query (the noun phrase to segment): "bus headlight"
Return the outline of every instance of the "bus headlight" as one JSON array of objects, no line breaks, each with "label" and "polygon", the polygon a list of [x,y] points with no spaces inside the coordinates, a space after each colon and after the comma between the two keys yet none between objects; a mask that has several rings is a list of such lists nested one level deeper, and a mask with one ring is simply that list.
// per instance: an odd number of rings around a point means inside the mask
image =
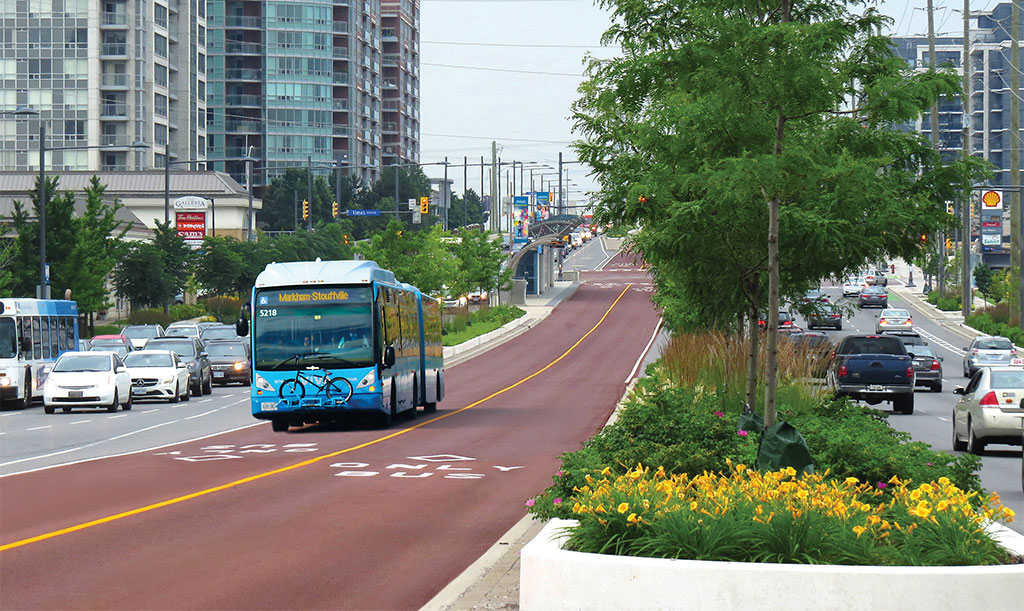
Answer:
[{"label": "bus headlight", "polygon": [[3,376],[5,377],[0,377],[0,387],[6,387],[10,386],[12,381],[10,377],[9,377]]},{"label": "bus headlight", "polygon": [[275,391],[274,387],[267,381],[256,373],[253,377],[253,384],[255,384],[257,388],[270,391]]},{"label": "bus headlight", "polygon": [[375,372],[371,370],[372,371],[368,372],[356,386],[356,388],[362,388],[370,385],[375,382]]}]

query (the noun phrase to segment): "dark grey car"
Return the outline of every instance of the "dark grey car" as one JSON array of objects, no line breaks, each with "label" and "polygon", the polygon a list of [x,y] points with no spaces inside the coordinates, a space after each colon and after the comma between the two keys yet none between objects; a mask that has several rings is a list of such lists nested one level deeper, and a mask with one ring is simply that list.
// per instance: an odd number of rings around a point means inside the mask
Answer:
[{"label": "dark grey car", "polygon": [[929,387],[933,392],[942,392],[942,357],[937,356],[929,346],[908,346],[906,350],[913,355],[913,365],[915,372],[916,385]]},{"label": "dark grey car", "polygon": [[870,306],[885,308],[888,302],[888,294],[886,288],[879,286],[867,286],[862,289],[858,298],[858,307],[862,308]]},{"label": "dark grey car", "polygon": [[193,396],[212,393],[212,367],[203,343],[198,338],[165,336],[151,339],[147,341],[145,349],[170,350],[176,353],[181,360],[186,363],[190,373],[191,392]]}]

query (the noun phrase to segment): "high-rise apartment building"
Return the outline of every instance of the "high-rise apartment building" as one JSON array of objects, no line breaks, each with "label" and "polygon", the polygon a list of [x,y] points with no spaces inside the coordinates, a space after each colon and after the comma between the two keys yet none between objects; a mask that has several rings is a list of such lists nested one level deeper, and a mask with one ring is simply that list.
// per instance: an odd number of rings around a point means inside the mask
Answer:
[{"label": "high-rise apartment building", "polygon": [[[37,118],[0,114],[0,167],[9,170],[33,170],[38,168],[38,120],[46,122],[46,169],[106,171],[162,167],[167,155],[181,160],[204,158],[207,144],[205,126],[206,0],[5,0],[0,3],[0,112],[10,113],[25,105],[41,112]],[[149,145],[144,149],[130,147],[138,141]]]},{"label": "high-rise apartment building", "polygon": [[419,39],[420,17],[418,0],[382,0],[382,25],[381,38],[383,45],[383,90],[382,110],[383,114],[382,135],[383,142],[382,159],[384,165],[418,163],[420,147],[419,110]]},{"label": "high-rise apartment building", "polygon": [[[382,122],[382,20],[394,19],[408,42],[418,39],[418,4],[406,1],[383,14],[380,0],[209,0],[210,159],[241,157],[250,151],[257,160],[253,180],[256,187],[264,186],[289,167],[343,167],[369,182],[379,177],[381,167],[390,161],[382,158],[382,132],[393,138],[399,134],[386,131]],[[409,95],[399,101],[397,82],[402,75],[394,74],[394,125],[408,116],[412,119],[401,123],[408,132],[400,159],[411,160],[418,158],[418,50],[406,45],[404,73]],[[242,162],[227,162],[223,167],[243,183],[245,168]],[[403,54],[395,40],[394,55]]]}]

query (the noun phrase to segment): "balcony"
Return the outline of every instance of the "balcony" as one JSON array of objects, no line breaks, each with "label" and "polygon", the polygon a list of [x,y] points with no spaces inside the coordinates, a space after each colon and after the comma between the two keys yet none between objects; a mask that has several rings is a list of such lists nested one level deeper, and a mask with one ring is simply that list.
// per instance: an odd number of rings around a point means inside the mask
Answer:
[{"label": "balcony", "polygon": [[260,43],[233,41],[227,41],[225,44],[225,53],[230,54],[253,55],[262,55],[262,49],[263,45]]},{"label": "balcony", "polygon": [[384,42],[397,42],[398,38],[395,28],[381,28],[381,35]]},{"label": "balcony", "polygon": [[128,47],[126,43],[103,43],[101,46],[101,58],[112,56],[121,57],[127,57],[127,49]]},{"label": "balcony", "polygon": [[127,134],[101,134],[101,146],[108,147],[129,147],[130,142]]},{"label": "balcony", "polygon": [[334,73],[333,78],[333,85],[348,85],[350,82],[349,74],[347,72],[343,73]]},{"label": "balcony", "polygon": [[128,75],[123,73],[104,73],[101,78],[101,88],[128,88]]},{"label": "balcony", "polygon": [[263,29],[263,18],[259,16],[229,16],[224,17],[224,27],[227,29]]},{"label": "balcony", "polygon": [[383,84],[383,89],[398,89],[398,82],[394,79],[383,79],[382,86]]},{"label": "balcony", "polygon": [[225,70],[225,80],[256,81],[262,81],[262,72],[260,69],[244,68],[232,68]]},{"label": "balcony", "polygon": [[[224,150],[225,157],[245,157],[248,153],[249,149],[245,146],[238,147],[237,145],[232,147],[226,147]],[[262,157],[263,153],[262,149],[254,146],[252,155],[257,158]]]},{"label": "balcony", "polygon": [[341,47],[335,46],[332,53],[334,59],[339,59],[348,60],[350,57],[350,53],[348,47]]},{"label": "balcony", "polygon": [[349,126],[334,126],[332,129],[332,134],[335,136],[346,137],[350,137],[352,134],[352,128]]},{"label": "balcony", "polygon": [[127,14],[119,12],[103,12],[101,15],[101,27],[108,29],[126,29],[128,25],[128,18]]},{"label": "balcony", "polygon": [[103,103],[101,106],[100,115],[100,119],[122,119],[127,120],[128,116],[127,107],[127,103]]},{"label": "balcony", "polygon": [[333,33],[338,34],[346,34],[346,35],[350,33],[350,23],[347,21],[333,21]]},{"label": "balcony", "polygon": [[347,112],[349,109],[349,101],[344,99],[333,99],[333,111]]},{"label": "balcony", "polygon": [[225,132],[234,134],[239,133],[263,133],[263,125],[260,121],[226,120],[224,130]]},{"label": "balcony", "polygon": [[261,108],[263,105],[263,96],[247,94],[229,94],[225,96],[225,105],[231,107],[254,107]]},{"label": "balcony", "polygon": [[381,128],[382,132],[388,134],[395,134],[399,133],[398,125],[397,122],[383,122]]}]

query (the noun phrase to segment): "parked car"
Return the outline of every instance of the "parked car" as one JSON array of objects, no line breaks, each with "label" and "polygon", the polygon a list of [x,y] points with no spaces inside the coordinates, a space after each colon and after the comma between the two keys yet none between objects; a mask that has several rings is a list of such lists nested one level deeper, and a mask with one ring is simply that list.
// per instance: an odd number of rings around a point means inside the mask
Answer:
[{"label": "parked car", "polygon": [[1014,345],[1008,338],[1000,336],[981,336],[975,338],[968,347],[964,348],[965,354],[963,361],[963,371],[964,377],[972,378],[978,368],[984,366],[994,366],[1009,365],[1011,360],[1017,355]]},{"label": "parked car", "polygon": [[843,283],[842,293],[844,297],[858,295],[862,289],[866,286],[865,280],[861,277],[855,276],[851,276]]},{"label": "parked car", "polygon": [[191,391],[193,396],[212,393],[212,367],[204,346],[199,338],[167,336],[159,338],[153,338],[147,341],[145,350],[170,350],[176,353],[181,360],[185,362],[190,373]]},{"label": "parked car", "polygon": [[914,407],[915,370],[907,349],[899,339],[884,335],[848,335],[841,340],[829,365],[826,382],[835,396],[848,396],[853,399],[866,401],[870,406],[891,400],[895,411],[905,414],[913,414]]},{"label": "parked car", "polygon": [[207,327],[200,332],[200,337],[204,342],[208,342],[212,340],[236,340],[238,337],[235,327],[223,324],[220,324]]},{"label": "parked car", "polygon": [[927,386],[933,392],[941,392],[943,375],[942,368],[942,357],[938,356],[930,347],[922,345],[918,346],[907,346],[908,353],[911,354],[915,371],[915,386]]},{"label": "parked car", "polygon": [[890,309],[886,308],[878,315],[876,325],[876,334],[886,330],[905,329],[909,329],[913,328],[913,320],[911,315],[908,310],[902,309]]},{"label": "parked car", "polygon": [[245,385],[250,384],[251,376],[251,359],[249,343],[241,340],[215,340],[207,343],[206,350],[212,368],[213,384],[241,383]]},{"label": "parked car", "polygon": [[887,281],[886,272],[883,270],[867,270],[863,275],[864,279],[869,285],[878,286],[887,286]]},{"label": "parked car", "polygon": [[124,327],[121,331],[121,334],[129,339],[132,345],[133,349],[142,349],[148,339],[155,337],[160,337],[165,335],[164,328],[158,324],[152,324],[150,325],[132,325]]},{"label": "parked car", "polygon": [[135,399],[162,399],[172,403],[190,398],[190,376],[187,365],[172,350],[142,350],[132,352],[123,361],[128,370],[131,378],[131,393]]},{"label": "parked car", "polygon": [[52,415],[59,406],[65,413],[76,407],[104,408],[110,412],[115,412],[120,405],[125,410],[132,409],[131,378],[120,357],[112,352],[67,352],[61,355],[50,369],[43,390],[44,412]]},{"label": "parked car", "polygon": [[105,347],[121,346],[129,351],[133,349],[133,346],[130,339],[123,335],[118,334],[114,335],[98,335],[93,337],[90,341],[90,348]]},{"label": "parked car", "polygon": [[878,286],[867,286],[861,290],[858,299],[858,308],[863,308],[869,306],[877,306],[883,308],[887,307],[888,294],[885,288]]},{"label": "parked car", "polygon": [[956,387],[953,393],[961,396],[953,411],[953,450],[968,451],[974,454],[981,454],[989,443],[1019,444],[1021,440],[1024,417],[1024,366],[988,366],[979,368],[966,387]]},{"label": "parked car", "polygon": [[907,346],[909,351],[911,346],[925,346],[929,344],[915,331],[912,329],[895,329],[882,331],[882,335],[887,335],[897,337]]},{"label": "parked car", "polygon": [[825,304],[814,309],[808,316],[808,328],[813,329],[819,327],[830,327],[838,330],[842,330],[843,313],[841,308],[834,304]]}]

